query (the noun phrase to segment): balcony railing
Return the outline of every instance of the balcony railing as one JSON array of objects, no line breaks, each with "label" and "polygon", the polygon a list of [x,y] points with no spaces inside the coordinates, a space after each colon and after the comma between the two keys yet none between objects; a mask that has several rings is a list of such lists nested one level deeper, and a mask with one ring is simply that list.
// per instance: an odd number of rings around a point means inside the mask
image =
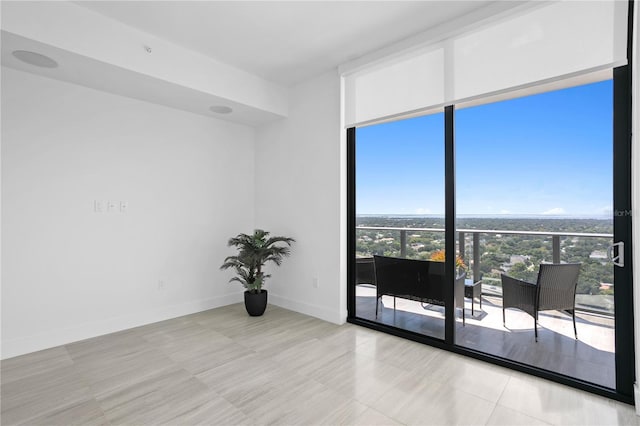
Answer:
[{"label": "balcony railing", "polygon": [[[474,280],[483,279],[482,292],[486,295],[502,296],[500,278],[490,278],[482,277],[480,272],[481,268],[480,234],[495,235],[513,235],[551,237],[551,262],[556,263],[561,263],[561,238],[604,238],[613,241],[613,234],[607,233],[589,233],[567,232],[537,231],[497,230],[475,229],[456,229],[458,253],[467,263],[471,260],[471,272]],[[399,232],[400,248],[400,257],[407,257],[407,232],[414,233],[418,232],[445,233],[444,229],[438,228],[378,227],[374,226],[357,226],[356,231],[362,230],[388,232],[388,231]],[[599,301],[590,299],[595,299],[590,295],[582,295],[578,294],[576,298],[576,309],[607,315],[611,315],[613,311],[612,298],[603,298]],[[472,246],[471,259],[466,259],[467,234],[473,235],[470,241]]]}]

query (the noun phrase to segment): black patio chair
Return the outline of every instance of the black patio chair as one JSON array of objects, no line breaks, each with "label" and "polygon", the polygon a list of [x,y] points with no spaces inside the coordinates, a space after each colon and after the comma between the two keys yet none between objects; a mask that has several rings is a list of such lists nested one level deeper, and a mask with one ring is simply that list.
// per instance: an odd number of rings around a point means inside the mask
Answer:
[{"label": "black patio chair", "polygon": [[[426,304],[445,306],[445,295],[447,283],[445,277],[445,262],[389,257],[374,255],[376,291],[376,318],[378,314],[378,305],[383,295],[393,296],[395,309],[395,298],[398,297],[416,301]],[[464,299],[464,281],[467,273],[462,273],[456,277],[454,284],[454,295],[457,307],[462,309],[463,325],[465,322]]]},{"label": "black patio chair", "polygon": [[356,258],[356,285],[361,284],[370,284],[375,285],[376,281],[375,278],[375,274],[374,261],[373,257],[366,257],[364,258]]},{"label": "black patio chair", "polygon": [[538,319],[538,312],[550,310],[562,310],[572,315],[575,336],[578,340],[575,319],[575,295],[581,264],[541,264],[538,275],[536,284],[524,281],[502,274],[503,302],[503,324],[506,328],[505,308],[517,308],[531,315],[534,319],[535,341],[538,341],[537,323]]}]

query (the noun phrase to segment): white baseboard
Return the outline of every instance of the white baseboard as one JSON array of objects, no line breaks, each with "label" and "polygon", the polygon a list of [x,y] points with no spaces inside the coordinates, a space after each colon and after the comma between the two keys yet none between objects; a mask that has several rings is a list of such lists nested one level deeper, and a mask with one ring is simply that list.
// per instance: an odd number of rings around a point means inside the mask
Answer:
[{"label": "white baseboard", "polygon": [[327,309],[326,307],[310,304],[286,298],[269,292],[268,300],[270,304],[307,315],[321,319],[325,321],[340,325],[344,323],[340,310]]},{"label": "white baseboard", "polygon": [[634,385],[634,392],[635,410],[637,415],[640,416],[640,385],[637,381]]},{"label": "white baseboard", "polygon": [[340,320],[338,324],[345,324],[347,321],[348,316],[348,312],[346,308],[341,308],[339,314],[339,320]]},{"label": "white baseboard", "polygon": [[50,331],[46,333],[15,339],[2,341],[1,354],[1,359],[5,359],[70,343],[115,332],[207,310],[236,303],[243,302],[243,293],[236,293],[209,299],[161,307],[159,309],[111,318],[105,320],[82,324],[72,327]]}]

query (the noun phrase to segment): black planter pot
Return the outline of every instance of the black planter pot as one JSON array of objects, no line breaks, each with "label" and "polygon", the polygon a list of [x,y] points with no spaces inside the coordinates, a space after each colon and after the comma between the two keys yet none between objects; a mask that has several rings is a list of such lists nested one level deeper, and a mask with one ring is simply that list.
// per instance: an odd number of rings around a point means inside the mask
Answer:
[{"label": "black planter pot", "polygon": [[261,316],[265,311],[267,304],[267,290],[262,289],[259,293],[252,293],[246,290],[244,293],[245,308],[250,316]]}]

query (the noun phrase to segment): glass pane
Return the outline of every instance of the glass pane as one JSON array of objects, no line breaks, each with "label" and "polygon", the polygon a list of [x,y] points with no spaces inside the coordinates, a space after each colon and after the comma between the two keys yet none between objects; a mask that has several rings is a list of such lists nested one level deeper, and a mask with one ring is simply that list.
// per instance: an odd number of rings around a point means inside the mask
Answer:
[{"label": "glass pane", "polygon": [[444,264],[438,257],[444,247],[444,113],[359,128],[356,133],[356,316],[437,338],[444,339]]},{"label": "glass pane", "polygon": [[[460,110],[456,112],[457,231],[459,248],[469,266],[466,294],[466,324],[457,326],[456,340],[457,344],[611,388],[615,388],[614,345],[613,264],[607,259],[607,250],[613,241],[613,195],[612,80]],[[571,264],[578,264],[577,286],[570,272]],[[541,264],[557,264],[561,267],[544,267],[544,274],[540,274]],[[572,313],[573,303],[578,340],[575,336]],[[533,319],[537,311],[537,328]]]}]

